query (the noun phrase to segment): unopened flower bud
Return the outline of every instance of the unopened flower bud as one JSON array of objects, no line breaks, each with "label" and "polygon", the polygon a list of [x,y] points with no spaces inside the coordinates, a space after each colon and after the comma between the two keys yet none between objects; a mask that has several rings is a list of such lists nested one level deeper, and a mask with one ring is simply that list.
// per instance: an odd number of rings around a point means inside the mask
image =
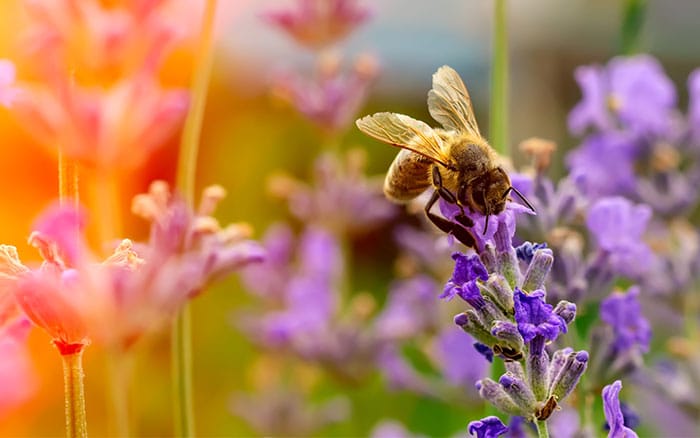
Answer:
[{"label": "unopened flower bud", "polygon": [[499,378],[499,383],[503,386],[504,390],[510,397],[520,408],[522,411],[530,413],[534,411],[536,403],[535,396],[531,389],[524,381],[513,375],[506,373]]},{"label": "unopened flower bud", "polygon": [[529,415],[529,411],[525,410],[514,401],[506,392],[503,386],[489,378],[485,378],[476,382],[476,387],[479,392],[479,395],[500,410],[510,415],[525,416]]},{"label": "unopened flower bud", "polygon": [[575,318],[577,308],[575,304],[564,300],[563,300],[558,303],[553,312],[563,318],[567,325],[571,323]]},{"label": "unopened flower bud", "polygon": [[580,352],[571,353],[563,367],[558,375],[552,385],[551,395],[553,396],[559,401],[563,400],[576,386],[581,376],[586,369],[589,357],[587,351],[578,351]]},{"label": "unopened flower bud", "polygon": [[523,283],[522,290],[527,291],[532,291],[544,288],[545,279],[549,272],[553,263],[554,258],[550,249],[546,248],[544,249],[540,249],[535,252],[532,260],[527,269]]}]

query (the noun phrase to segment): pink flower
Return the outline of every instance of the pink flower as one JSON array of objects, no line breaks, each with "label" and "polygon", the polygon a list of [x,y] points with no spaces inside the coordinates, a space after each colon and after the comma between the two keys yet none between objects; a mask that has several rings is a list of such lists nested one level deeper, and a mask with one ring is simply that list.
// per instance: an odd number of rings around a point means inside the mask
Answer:
[{"label": "pink flower", "polygon": [[15,111],[21,122],[30,127],[29,132],[42,144],[54,152],[57,144],[61,144],[66,155],[87,165],[100,168],[117,167],[129,169],[141,165],[151,153],[177,132],[186,114],[189,101],[187,91],[178,89],[172,90],[164,89],[148,76],[139,76],[123,80],[108,88],[86,88],[75,85],[62,84],[59,90],[39,85],[27,86],[26,90],[16,102]]},{"label": "pink flower", "polygon": [[316,70],[315,75],[311,78],[290,73],[278,77],[273,90],[276,96],[289,103],[306,118],[320,127],[328,131],[337,131],[345,129],[350,125],[360,107],[365,101],[369,88],[377,74],[378,66],[376,59],[370,55],[363,55],[357,58],[351,71],[347,72],[343,71],[339,57],[329,54],[320,57]]},{"label": "pink flower", "polygon": [[24,342],[30,326],[29,321],[21,319],[4,329],[0,328],[0,364],[0,402],[0,419],[14,407],[28,400],[36,388],[36,380],[27,349]]},{"label": "pink flower", "polygon": [[81,233],[84,220],[83,214],[71,206],[52,205],[38,220],[29,241],[42,255],[44,262],[38,269],[30,269],[22,265],[13,247],[0,247],[0,298],[13,293],[20,307],[33,323],[46,331],[63,355],[88,344],[90,340],[120,348],[127,348],[143,334],[159,328],[171,319],[187,301],[213,282],[247,264],[262,259],[262,247],[246,238],[250,231],[248,225],[238,224],[222,228],[211,215],[225,193],[221,187],[215,186],[206,189],[197,212],[188,209],[184,201],[170,193],[166,183],[156,181],[147,194],[136,196],[133,211],[152,222],[150,241],[136,245],[126,238],[118,245],[111,256],[103,260],[89,249]]},{"label": "pink flower", "polygon": [[129,75],[139,71],[155,71],[175,42],[183,34],[164,12],[165,1],[159,0],[124,1],[107,7],[99,2],[66,0],[32,0],[25,3],[30,20],[26,37],[26,45],[43,73],[48,77],[64,75],[66,71],[76,70],[80,72],[103,73],[113,77]]},{"label": "pink flower", "polygon": [[54,206],[38,222],[39,231],[32,232],[28,243],[35,247],[45,260],[38,269],[30,269],[22,265],[14,249],[5,254],[5,265],[14,264],[13,268],[17,273],[9,286],[22,310],[31,321],[49,334],[61,354],[68,354],[80,350],[89,343],[87,326],[85,322],[85,291],[76,286],[77,270],[71,266],[80,262],[84,256],[84,246],[79,233],[82,223],[82,216],[72,208]]},{"label": "pink flower", "polygon": [[0,59],[0,105],[7,107],[10,107],[17,96],[18,90],[14,85],[16,73],[14,64],[8,60]]},{"label": "pink flower", "polygon": [[26,43],[37,82],[22,85],[23,92],[15,105],[16,115],[37,141],[54,152],[58,144],[67,157],[93,167],[131,169],[142,164],[154,150],[172,137],[182,125],[189,103],[188,92],[184,89],[163,87],[160,82],[159,76],[163,61],[183,34],[168,12],[165,0],[146,0],[111,2],[101,2],[65,0],[34,0],[26,2],[30,20]]},{"label": "pink flower", "polygon": [[15,247],[7,245],[0,245],[0,332],[5,327],[16,321],[22,314],[14,296],[14,286],[16,279],[28,270],[20,261]]},{"label": "pink flower", "polygon": [[368,19],[370,15],[369,10],[358,5],[356,0],[296,0],[296,9],[269,11],[263,14],[263,19],[286,32],[300,44],[313,48],[318,48],[330,45],[345,37],[358,26]]}]

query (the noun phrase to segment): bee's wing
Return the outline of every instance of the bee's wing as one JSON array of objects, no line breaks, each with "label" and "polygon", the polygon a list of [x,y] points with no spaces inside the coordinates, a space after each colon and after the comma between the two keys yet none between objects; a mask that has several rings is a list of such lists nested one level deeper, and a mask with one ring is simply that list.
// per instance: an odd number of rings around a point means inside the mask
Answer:
[{"label": "bee's wing", "polygon": [[380,141],[414,152],[431,160],[447,166],[448,158],[443,151],[442,140],[439,136],[430,126],[425,123],[405,115],[386,112],[381,112],[373,115],[366,116],[356,121],[357,127],[366,134]]},{"label": "bee's wing", "polygon": [[441,66],[433,76],[433,86],[428,95],[428,106],[431,116],[449,130],[454,130],[460,132],[466,132],[481,137],[477,123],[474,114],[469,94],[466,87],[457,72],[449,66]]}]

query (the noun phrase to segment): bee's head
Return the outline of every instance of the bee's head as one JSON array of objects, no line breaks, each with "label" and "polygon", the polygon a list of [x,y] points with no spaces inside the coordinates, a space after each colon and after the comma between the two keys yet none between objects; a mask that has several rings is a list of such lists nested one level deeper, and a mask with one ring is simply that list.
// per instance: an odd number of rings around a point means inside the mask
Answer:
[{"label": "bee's head", "polygon": [[[509,177],[502,168],[497,167],[469,181],[465,181],[460,184],[458,196],[460,201],[472,209],[486,216],[498,214],[505,210],[506,202],[511,191],[515,192],[527,206],[534,212],[534,208],[522,194],[515,188],[511,184]],[[486,233],[489,220],[485,220],[484,233]]]},{"label": "bee's head", "polygon": [[493,214],[500,214],[505,208],[507,195],[511,188],[510,179],[503,169],[497,167],[482,174],[468,181],[464,181],[460,186],[458,196],[461,202],[476,211],[486,216]]}]

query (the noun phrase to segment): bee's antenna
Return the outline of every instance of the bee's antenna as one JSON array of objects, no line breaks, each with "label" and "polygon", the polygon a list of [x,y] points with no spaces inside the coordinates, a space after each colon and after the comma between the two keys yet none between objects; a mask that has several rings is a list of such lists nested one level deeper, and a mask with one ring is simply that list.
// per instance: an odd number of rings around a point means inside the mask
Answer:
[{"label": "bee's antenna", "polygon": [[511,191],[517,194],[518,196],[533,213],[536,213],[536,210],[523,194],[513,186],[510,186],[506,191],[503,196],[504,199]]}]

